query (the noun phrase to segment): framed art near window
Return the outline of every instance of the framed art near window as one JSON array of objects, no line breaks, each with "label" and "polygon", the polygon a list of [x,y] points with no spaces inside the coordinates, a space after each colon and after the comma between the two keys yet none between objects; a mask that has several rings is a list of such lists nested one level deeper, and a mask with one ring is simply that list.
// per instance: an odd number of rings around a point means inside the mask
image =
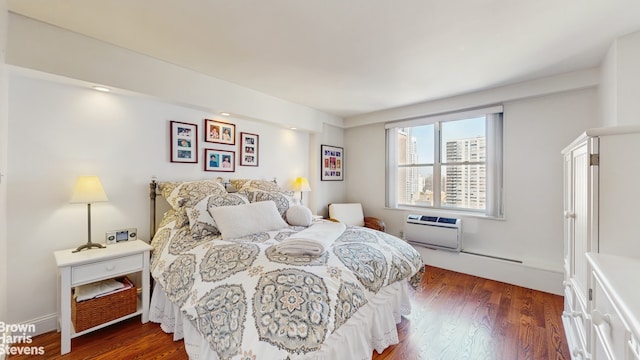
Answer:
[{"label": "framed art near window", "polygon": [[241,132],[240,137],[240,166],[258,166],[259,146],[259,135],[249,133]]},{"label": "framed art near window", "polygon": [[235,125],[230,123],[223,122],[215,120],[205,119],[205,141],[208,142],[225,144],[230,145],[235,145]]},{"label": "framed art near window", "polygon": [[170,121],[170,161],[180,163],[197,163],[197,147],[198,143],[197,138],[197,125],[193,124],[174,121]]},{"label": "framed art near window", "polygon": [[235,172],[235,151],[220,150],[214,149],[204,149],[204,170],[207,171],[230,172]]},{"label": "framed art near window", "polygon": [[344,149],[341,147],[326,145],[321,145],[321,181],[342,181],[344,173]]}]

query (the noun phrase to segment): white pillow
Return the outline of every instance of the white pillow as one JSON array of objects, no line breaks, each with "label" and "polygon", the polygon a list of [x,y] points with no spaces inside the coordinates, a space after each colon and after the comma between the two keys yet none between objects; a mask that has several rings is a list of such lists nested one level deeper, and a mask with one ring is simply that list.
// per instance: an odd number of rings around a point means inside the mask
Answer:
[{"label": "white pillow", "polygon": [[248,199],[244,196],[240,194],[226,194],[210,195],[199,202],[193,207],[185,207],[189,222],[191,234],[194,239],[200,239],[207,236],[221,234],[209,211],[211,208],[223,206],[231,206],[249,203]]},{"label": "white pillow", "polygon": [[287,221],[290,225],[297,226],[310,226],[313,221],[312,213],[310,209],[304,206],[300,205],[290,206],[286,213],[286,217]]},{"label": "white pillow", "polygon": [[273,201],[262,201],[253,203],[241,205],[210,208],[209,211],[222,235],[222,239],[228,239],[241,237],[261,232],[281,229],[288,226],[282,218]]}]

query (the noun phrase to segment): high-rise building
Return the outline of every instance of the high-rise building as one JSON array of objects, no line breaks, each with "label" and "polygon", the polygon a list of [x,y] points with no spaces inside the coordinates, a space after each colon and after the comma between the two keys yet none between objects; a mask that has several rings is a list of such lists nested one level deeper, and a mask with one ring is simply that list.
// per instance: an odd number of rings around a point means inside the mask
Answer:
[{"label": "high-rise building", "polygon": [[[446,175],[444,180],[446,196],[446,205],[455,207],[475,209],[484,209],[486,205],[486,165],[484,164],[486,157],[486,137],[478,137],[476,138],[454,140],[446,142],[446,162],[468,162],[472,164],[459,165],[447,165],[443,172]],[[473,164],[477,162],[482,162],[482,164]]]},{"label": "high-rise building", "polygon": [[[400,203],[413,203],[413,200],[419,196],[421,191],[420,187],[418,171],[414,168],[405,168],[399,172],[398,179],[398,192]],[[417,145],[416,138],[411,135],[411,128],[403,128],[398,131],[398,149],[400,150],[398,156],[398,163],[403,164],[414,164],[418,162]]]},{"label": "high-rise building", "polygon": [[[451,140],[446,142],[444,150],[441,172],[440,204],[445,207],[473,209],[484,209],[486,205],[486,137],[481,137]],[[432,175],[416,166],[399,167],[397,182],[398,188],[398,201],[402,204],[429,206],[434,205],[433,180]],[[398,130],[398,164],[420,164],[417,146],[418,139],[412,135],[412,128],[403,128]]]}]

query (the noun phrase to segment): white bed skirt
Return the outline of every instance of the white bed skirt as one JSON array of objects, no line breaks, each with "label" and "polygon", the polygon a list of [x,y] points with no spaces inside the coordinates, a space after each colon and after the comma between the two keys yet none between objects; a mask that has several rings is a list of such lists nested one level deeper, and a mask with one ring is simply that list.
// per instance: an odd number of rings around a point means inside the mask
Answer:
[{"label": "white bed skirt", "polygon": [[[332,333],[318,351],[312,353],[300,355],[291,354],[290,359],[342,359],[346,360],[361,359],[370,360],[374,349],[380,354],[386,348],[399,342],[396,324],[401,321],[401,317],[409,314],[411,309],[409,294],[409,286],[406,280],[392,284],[382,289],[351,318],[336,331]],[[167,333],[173,333],[174,341],[184,339],[185,348],[190,359],[218,360],[218,356],[210,347],[191,322],[182,315],[178,308],[171,303],[166,297],[160,286],[156,283],[153,292],[150,309],[150,321],[160,324],[162,330]]]}]

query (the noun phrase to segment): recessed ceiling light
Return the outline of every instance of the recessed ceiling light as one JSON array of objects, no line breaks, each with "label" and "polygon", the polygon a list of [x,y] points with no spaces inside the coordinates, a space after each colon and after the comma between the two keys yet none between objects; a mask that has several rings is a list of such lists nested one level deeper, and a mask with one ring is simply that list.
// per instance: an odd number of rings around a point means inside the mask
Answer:
[{"label": "recessed ceiling light", "polygon": [[290,127],[291,130],[295,130],[298,128],[294,127]]},{"label": "recessed ceiling light", "polygon": [[98,91],[105,92],[110,92],[111,90],[109,88],[101,86],[93,86],[93,89]]},{"label": "recessed ceiling light", "polygon": [[226,112],[221,112],[220,114],[223,116],[230,116],[230,113]]}]

